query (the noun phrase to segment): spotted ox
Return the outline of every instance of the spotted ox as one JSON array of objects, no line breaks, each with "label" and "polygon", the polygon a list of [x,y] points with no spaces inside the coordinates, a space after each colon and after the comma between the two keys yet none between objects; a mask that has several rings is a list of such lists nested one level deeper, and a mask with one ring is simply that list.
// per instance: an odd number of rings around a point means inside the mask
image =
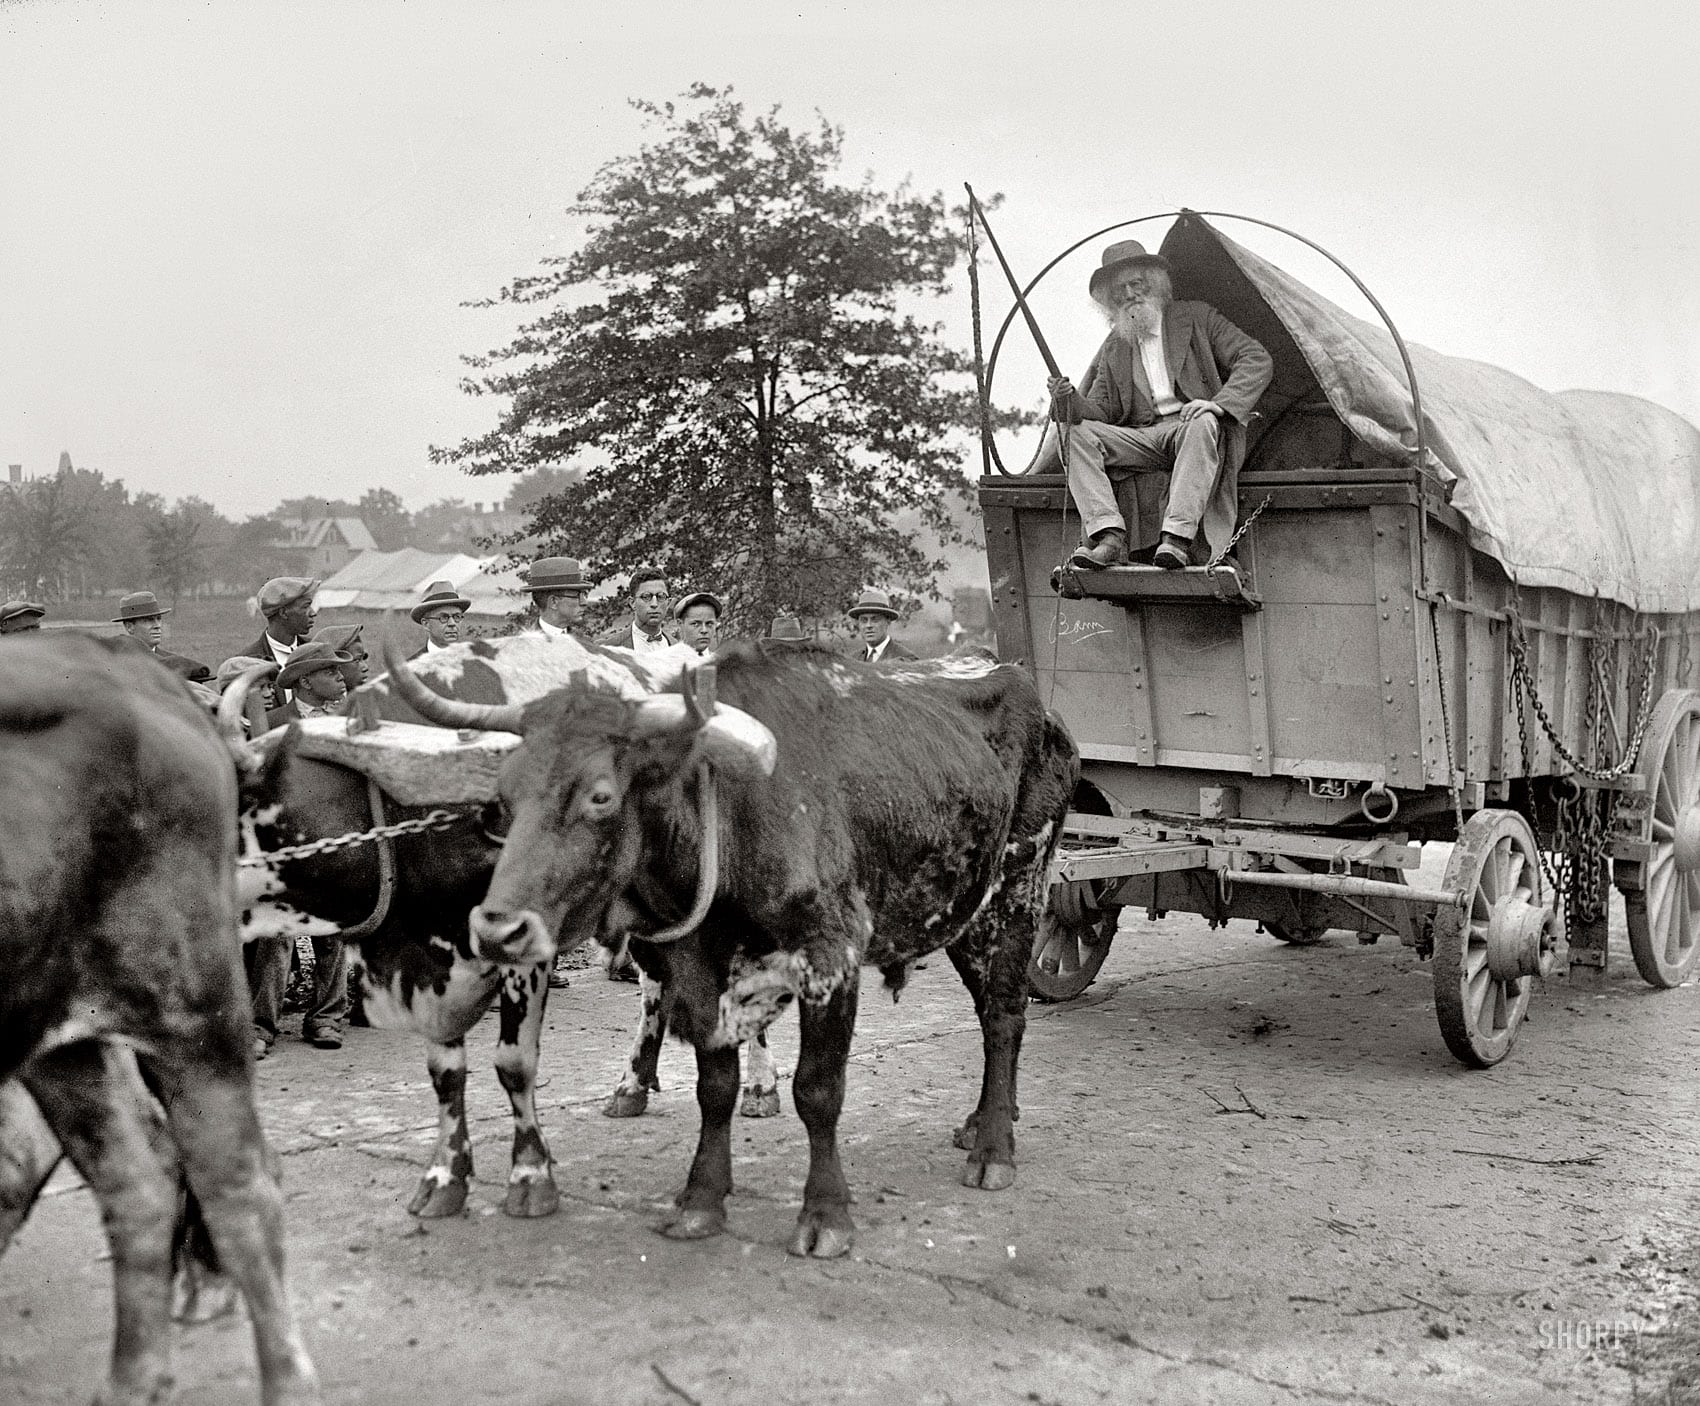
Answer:
[{"label": "spotted ox", "polygon": [[[717,660],[719,712],[710,718],[686,693],[635,703],[585,682],[523,706],[480,707],[446,701],[415,683],[392,657],[391,681],[423,714],[451,727],[504,729],[524,736],[500,772],[508,840],[470,927],[477,943],[537,960],[584,940],[630,931],[637,962],[662,985],[661,1018],[696,1049],[701,1127],[696,1155],[665,1234],[692,1239],[721,1232],[731,1183],[730,1122],[738,1092],[738,1048],[791,1003],[798,1005],[802,1043],[792,1093],[809,1138],[809,1172],[791,1253],[826,1258],[848,1252],[854,1235],[836,1141],[863,962],[880,966],[894,991],[914,958],[943,947],[971,994],[983,1031],[984,1063],[979,1102],[956,1138],[969,1152],[963,1182],[990,1190],[1013,1183],[1017,1059],[1025,1021],[1026,965],[1043,899],[1046,872],[1080,767],[1072,741],[1045,712],[1027,674],[986,660],[951,659],[866,671],[814,649],[781,653],[735,645]],[[728,703],[755,726],[723,726]]]},{"label": "spotted ox", "polygon": [[264,1401],[270,1406],[318,1401],[316,1381],[287,1299],[283,1280],[281,1196],[255,1110],[246,994],[237,938],[234,884],[236,793],[229,756],[210,720],[179,678],[145,654],[76,635],[9,643],[0,680],[0,1017],[0,1246],[15,1229],[63,1147],[101,1205],[112,1258],[116,1307],[114,1345],[102,1402],[162,1401],[170,1388],[172,1258],[180,1176],[192,1188],[218,1260],[240,1285],[253,1321]]},{"label": "spotted ox", "polygon": [[[514,1113],[513,1152],[504,1209],[513,1216],[543,1217],[559,1207],[551,1159],[534,1103],[539,1040],[547,993],[548,959],[480,949],[469,934],[468,917],[487,887],[501,843],[479,805],[446,806],[457,818],[448,830],[400,836],[393,841],[393,894],[381,922],[349,944],[349,978],[374,1026],[413,1030],[427,1042],[426,1061],[439,1109],[439,1140],[407,1209],[425,1218],[456,1215],[466,1203],[474,1161],[465,1110],[466,1033],[494,1003],[499,1013],[495,1066]],[[282,847],[372,827],[367,775],[355,769],[357,755],[325,746],[326,733],[344,731],[341,719],[270,732],[248,748],[244,789],[247,883],[266,900],[249,911],[253,920],[287,932],[290,924],[318,920],[346,930],[373,916],[382,885],[380,848],[369,844],[268,864],[265,855]],[[648,697],[697,657],[688,649],[650,657],[533,634],[459,644],[418,662],[417,675],[442,696],[474,704],[525,703],[578,678],[635,701]],[[421,716],[380,677],[359,688],[379,719],[418,723]],[[221,715],[235,746],[244,684],[227,690]],[[407,805],[386,803],[387,822],[419,819],[436,804]],[[608,1111],[629,1115],[642,1107],[616,1106]]]}]

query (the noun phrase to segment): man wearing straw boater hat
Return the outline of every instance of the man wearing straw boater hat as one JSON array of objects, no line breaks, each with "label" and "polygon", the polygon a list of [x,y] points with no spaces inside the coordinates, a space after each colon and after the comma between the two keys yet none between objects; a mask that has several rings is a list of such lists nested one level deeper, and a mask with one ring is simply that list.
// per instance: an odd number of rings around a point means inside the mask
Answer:
[{"label": "man wearing straw boater hat", "polygon": [[160,605],[152,591],[137,591],[123,596],[114,623],[120,623],[126,634],[181,677],[192,682],[206,682],[214,678],[211,669],[205,664],[162,648],[165,627],[164,618],[172,609]]},{"label": "man wearing straw boater hat", "polygon": [[0,635],[15,634],[39,630],[46,611],[44,605],[19,599],[6,601],[0,608]]},{"label": "man wearing straw boater hat", "polygon": [[1232,534],[1237,514],[1237,475],[1245,452],[1245,428],[1274,370],[1269,352],[1206,303],[1174,300],[1171,265],[1132,239],[1108,246],[1088,288],[1112,328],[1091,364],[1083,394],[1063,375],[1047,382],[1057,416],[1069,426],[1066,449],[1069,489],[1082,520],[1083,544],[1070,561],[1080,569],[1101,569],[1126,559],[1129,531],[1116,498],[1114,483],[1139,474],[1135,548],[1156,544],[1151,561],[1169,570],[1189,565],[1200,530],[1211,552],[1222,552]]},{"label": "man wearing straw boater hat", "polygon": [[893,606],[890,593],[869,587],[849,609],[848,615],[861,637],[862,645],[858,658],[863,662],[879,662],[883,660],[914,660],[918,656],[890,636],[890,625],[899,618],[899,611]]},{"label": "man wearing straw boater hat", "polygon": [[545,556],[533,561],[524,572],[525,584],[537,613],[535,631],[549,638],[573,638],[582,609],[583,600],[590,587],[579,560],[563,556]]},{"label": "man wearing straw boater hat", "polygon": [[457,642],[460,637],[461,620],[471,603],[470,599],[458,593],[450,582],[440,579],[429,584],[420,602],[411,609],[410,616],[414,622],[423,625],[427,633],[426,644],[409,657],[414,658],[438,652]]}]

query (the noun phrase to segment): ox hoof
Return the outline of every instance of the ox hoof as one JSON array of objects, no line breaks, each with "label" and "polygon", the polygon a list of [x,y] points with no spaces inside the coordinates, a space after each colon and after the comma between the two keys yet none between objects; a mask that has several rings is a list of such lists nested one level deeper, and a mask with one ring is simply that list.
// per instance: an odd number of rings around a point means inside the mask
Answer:
[{"label": "ox hoof", "polygon": [[776,1087],[771,1089],[747,1088],[743,1091],[740,1107],[740,1115],[747,1118],[769,1118],[778,1116],[782,1110],[778,1091]]},{"label": "ox hoof", "polygon": [[963,1185],[989,1191],[1003,1190],[1013,1185],[1016,1179],[1016,1169],[1012,1163],[995,1161],[979,1161],[970,1157],[964,1168],[961,1179]]},{"label": "ox hoof", "polygon": [[177,1271],[173,1280],[172,1320],[180,1324],[191,1325],[212,1321],[233,1312],[237,1301],[237,1287],[229,1277],[192,1263]]},{"label": "ox hoof", "polygon": [[559,1207],[560,1198],[557,1186],[549,1176],[509,1182],[503,1209],[506,1215],[516,1218],[542,1218],[556,1213]]},{"label": "ox hoof", "polygon": [[804,1210],[787,1246],[787,1252],[794,1256],[826,1259],[842,1257],[850,1251],[854,1238],[854,1227],[847,1211],[842,1206],[816,1211]]},{"label": "ox hoof", "polygon": [[633,1118],[641,1115],[646,1111],[649,1094],[647,1090],[640,1090],[634,1093],[621,1089],[616,1089],[605,1102],[602,1108],[603,1115],[612,1118]]},{"label": "ox hoof", "polygon": [[660,1233],[670,1239],[686,1240],[705,1239],[724,1233],[726,1224],[726,1215],[724,1209],[690,1209],[677,1212],[657,1227]]},{"label": "ox hoof", "polygon": [[409,1213],[422,1219],[446,1218],[460,1214],[464,1210],[468,1194],[468,1187],[466,1181],[452,1181],[443,1185],[428,1176],[424,1178],[407,1208]]}]

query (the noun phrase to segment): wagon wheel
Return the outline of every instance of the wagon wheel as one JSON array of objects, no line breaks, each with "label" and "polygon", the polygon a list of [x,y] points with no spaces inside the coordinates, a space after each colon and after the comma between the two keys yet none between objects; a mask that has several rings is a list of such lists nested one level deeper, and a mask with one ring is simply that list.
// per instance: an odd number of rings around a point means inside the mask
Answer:
[{"label": "wagon wheel", "polygon": [[1077,996],[1092,983],[1108,953],[1119,921],[1119,907],[1099,907],[1102,887],[1096,880],[1064,881],[1054,887],[1035,938],[1028,968],[1029,988],[1033,997],[1046,1002],[1060,1002]]},{"label": "wagon wheel", "polygon": [[1298,924],[1294,925],[1269,921],[1265,921],[1263,925],[1265,931],[1282,943],[1297,947],[1307,947],[1319,944],[1329,930],[1325,925]]},{"label": "wagon wheel", "polygon": [[1433,957],[1436,1009],[1445,1044],[1460,1061],[1477,1069],[1490,1067],[1508,1056],[1532,994],[1532,977],[1550,972],[1557,938],[1556,914],[1541,867],[1537,842],[1527,822],[1513,811],[1483,810],[1469,818],[1445,870],[1444,887],[1465,894],[1463,905],[1442,907],[1435,916]]},{"label": "wagon wheel", "polygon": [[1644,980],[1655,987],[1675,988],[1691,975],[1700,951],[1700,695],[1683,689],[1662,696],[1651,717],[1637,768],[1651,802],[1647,834],[1650,850],[1643,867],[1644,887],[1625,891],[1629,938],[1636,966]]}]

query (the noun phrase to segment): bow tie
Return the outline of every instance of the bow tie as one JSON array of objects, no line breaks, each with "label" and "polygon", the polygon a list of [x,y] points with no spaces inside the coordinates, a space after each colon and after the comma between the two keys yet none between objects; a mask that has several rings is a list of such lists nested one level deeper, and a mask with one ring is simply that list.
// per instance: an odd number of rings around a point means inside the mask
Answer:
[{"label": "bow tie", "polygon": [[664,634],[659,633],[653,633],[643,632],[642,637],[645,641],[654,644],[664,643],[665,638]]}]

